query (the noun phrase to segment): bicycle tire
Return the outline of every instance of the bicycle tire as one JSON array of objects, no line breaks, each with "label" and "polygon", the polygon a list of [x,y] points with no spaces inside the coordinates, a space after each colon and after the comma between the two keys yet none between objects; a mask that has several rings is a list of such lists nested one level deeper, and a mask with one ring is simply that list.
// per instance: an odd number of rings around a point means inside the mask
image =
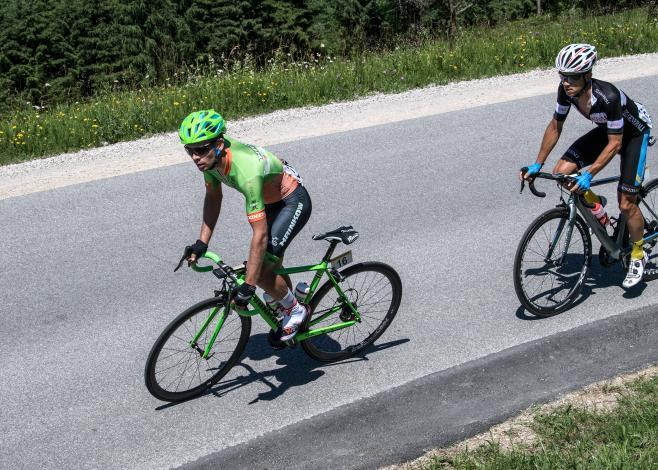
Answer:
[{"label": "bicycle tire", "polygon": [[[591,265],[592,256],[591,237],[586,224],[580,216],[576,215],[574,227],[569,247],[578,233],[582,241],[582,261],[578,259],[580,254],[573,258],[573,263],[577,266],[582,263],[582,267],[570,276],[576,276],[574,285],[570,288],[563,299],[558,301],[551,300],[547,305],[541,305],[536,302],[541,298],[534,293],[529,293],[525,282],[525,277],[536,276],[534,277],[545,276],[549,270],[539,271],[535,274],[525,271],[528,275],[524,277],[524,264],[529,247],[535,236],[545,225],[554,221],[558,221],[554,228],[556,230],[561,220],[565,222],[565,228],[570,213],[566,207],[558,207],[545,212],[533,221],[523,235],[516,251],[513,274],[515,291],[520,302],[527,311],[539,317],[549,317],[560,313],[571,307],[581,290]],[[543,243],[547,243],[547,251],[550,246],[554,230],[549,228],[542,231],[541,244],[538,240],[535,248],[541,249]],[[557,293],[565,289],[556,288],[552,280],[551,291]],[[543,263],[550,267],[545,257],[535,263]],[[556,270],[563,269],[564,263],[560,265],[553,264]],[[564,229],[557,243],[563,243]],[[560,275],[566,279],[569,275]],[[538,287],[543,287],[545,280]],[[535,251],[541,258],[542,254]],[[554,254],[562,251],[555,250]],[[537,269],[543,269],[540,265]]]},{"label": "bicycle tire", "polygon": [[[642,201],[639,207],[643,214],[645,221],[645,236],[654,233],[658,230],[658,218],[654,218],[653,214],[658,215],[658,185],[658,179],[652,179],[641,189]],[[652,268],[644,272],[645,274],[643,280],[648,281],[658,279],[658,269]],[[658,240],[654,240],[649,243],[648,254],[651,261],[656,262],[655,258],[651,259],[651,252],[655,246]],[[646,207],[649,207],[654,214],[647,213]]]},{"label": "bicycle tire", "polygon": [[[402,284],[398,274],[391,266],[378,262],[363,262],[346,268],[339,272],[343,278],[340,284],[342,289],[359,312],[362,321],[350,327],[313,337],[301,342],[301,346],[308,355],[319,362],[332,362],[344,359],[359,353],[369,346],[380,337],[391,323],[397,312],[401,301],[402,291]],[[310,302],[311,315],[310,319],[324,311],[323,301],[328,300],[328,305],[334,306],[339,302],[338,295],[331,281],[327,281],[316,291]],[[378,277],[390,283],[390,299],[382,300],[368,296],[378,295],[385,287],[379,287],[371,294],[369,290],[374,284]],[[326,319],[329,323],[350,319],[340,317],[352,315],[351,311],[346,308],[339,314],[333,315]],[[367,331],[367,336],[353,345],[350,336],[356,340],[356,330],[360,328]],[[385,312],[373,328],[374,313]],[[360,284],[359,290],[355,290],[358,275],[366,273]],[[364,309],[366,305],[372,306],[385,303],[373,311]],[[345,347],[340,342],[340,338],[347,339]],[[374,273],[371,279],[367,276]]]},{"label": "bicycle tire", "polygon": [[[251,331],[251,318],[240,316],[234,311],[229,313],[215,342],[209,358],[205,360],[201,358],[199,349],[194,348],[182,338],[176,337],[177,342],[183,348],[168,356],[161,357],[161,352],[183,325],[185,331],[189,336],[188,341],[192,340],[197,329],[190,322],[191,329],[187,324],[194,316],[201,314],[201,321],[205,320],[209,315],[203,316],[203,312],[217,306],[222,307],[224,303],[222,299],[215,297],[200,302],[192,306],[177,316],[163,331],[154,344],[148,356],[145,368],[145,384],[151,394],[162,401],[175,402],[185,401],[202,393],[220,380],[236,363],[245,349]],[[197,366],[196,371],[199,378],[199,384],[194,387],[181,389],[178,388],[182,382],[182,375],[174,391],[162,383],[165,376],[158,379],[158,367],[164,359],[175,356],[180,353],[188,353],[180,363],[186,360],[185,367],[193,357]],[[239,328],[239,336],[226,361],[220,362],[216,372],[212,372],[209,361],[214,358],[218,351],[218,346],[229,337],[233,337]],[[208,326],[199,341],[199,346],[201,350],[205,349],[205,344],[214,330],[218,314]],[[201,377],[201,361],[206,361],[205,369],[210,372],[209,376]],[[228,331],[229,336],[222,336],[222,331]],[[168,370],[162,368],[160,372]],[[198,327],[198,321],[194,324]]]},{"label": "bicycle tire", "polygon": [[[658,215],[658,193],[654,190],[658,189],[658,179],[653,179],[646,184],[641,191],[642,199],[642,204],[648,206],[653,212],[653,213]],[[658,230],[658,219],[652,217],[652,214],[647,214],[643,210],[643,214],[645,221],[645,233],[652,233]],[[639,205],[641,211],[642,209],[643,205]]]}]

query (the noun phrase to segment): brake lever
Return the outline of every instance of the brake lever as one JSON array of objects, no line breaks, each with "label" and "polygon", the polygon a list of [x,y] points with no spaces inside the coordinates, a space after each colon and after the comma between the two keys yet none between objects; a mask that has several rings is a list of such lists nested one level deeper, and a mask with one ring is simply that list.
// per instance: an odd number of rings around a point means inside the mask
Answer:
[{"label": "brake lever", "polygon": [[180,260],[177,266],[174,270],[174,272],[175,272],[182,267],[183,263],[186,259],[187,257],[185,253]]},{"label": "brake lever", "polygon": [[522,167],[521,170],[523,176],[521,180],[521,188],[519,193],[520,195],[523,191],[525,186],[525,177],[524,179],[525,174],[528,170],[528,167]]}]

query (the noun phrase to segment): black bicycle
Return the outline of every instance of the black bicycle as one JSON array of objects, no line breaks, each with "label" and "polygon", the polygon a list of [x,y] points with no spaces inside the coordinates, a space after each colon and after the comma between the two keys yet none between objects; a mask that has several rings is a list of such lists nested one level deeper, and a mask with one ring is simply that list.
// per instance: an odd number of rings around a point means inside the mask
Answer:
[{"label": "black bicycle", "polygon": [[[564,184],[574,183],[576,175],[553,174],[539,172],[529,183],[530,190],[536,197],[545,197],[545,193],[538,191],[534,186],[536,178],[556,181],[560,190],[560,202],[556,207],[545,212],[533,221],[524,234],[517,248],[513,273],[515,290],[519,300],[526,310],[540,317],[549,317],[569,309],[577,299],[586,279],[592,258],[592,233],[600,241],[599,260],[602,266],[609,267],[618,262],[627,270],[632,246],[624,217],[611,217],[612,236],[597,219],[582,194],[574,194],[564,188]],[[644,250],[650,253],[658,241],[658,178],[640,186],[637,202],[645,219]],[[593,181],[590,186],[594,187],[620,181],[618,176]],[[646,269],[644,279],[649,280],[658,278],[656,269]],[[528,168],[522,168],[524,174]],[[525,188],[522,182],[521,191]]]}]

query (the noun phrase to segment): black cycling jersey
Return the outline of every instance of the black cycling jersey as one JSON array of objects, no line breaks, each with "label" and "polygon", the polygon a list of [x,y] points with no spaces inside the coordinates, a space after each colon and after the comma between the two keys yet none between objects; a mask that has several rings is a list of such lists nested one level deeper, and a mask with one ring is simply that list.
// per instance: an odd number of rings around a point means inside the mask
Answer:
[{"label": "black cycling jersey", "polygon": [[606,126],[608,134],[640,135],[651,128],[651,120],[648,113],[641,104],[633,101],[622,91],[610,83],[601,80],[591,79],[592,94],[591,99],[591,108],[588,115],[578,108],[576,97],[569,97],[561,84],[559,85],[556,109],[553,117],[558,121],[565,121],[572,103],[577,110],[587,118],[599,126]]}]

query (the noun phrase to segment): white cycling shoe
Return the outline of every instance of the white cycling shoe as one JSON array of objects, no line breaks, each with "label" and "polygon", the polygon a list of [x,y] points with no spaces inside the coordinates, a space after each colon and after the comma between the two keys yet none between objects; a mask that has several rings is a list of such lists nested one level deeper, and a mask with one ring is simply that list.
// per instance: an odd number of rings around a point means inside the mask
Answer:
[{"label": "white cycling shoe", "polygon": [[281,341],[287,341],[292,339],[296,335],[307,316],[309,312],[309,307],[296,301],[290,309],[282,309],[284,313],[282,328],[282,334]]},{"label": "white cycling shoe", "polygon": [[624,288],[629,288],[634,286],[638,284],[642,279],[644,273],[644,269],[648,259],[646,252],[645,251],[643,259],[638,260],[634,259],[630,260],[630,262],[627,274],[622,284]]}]

